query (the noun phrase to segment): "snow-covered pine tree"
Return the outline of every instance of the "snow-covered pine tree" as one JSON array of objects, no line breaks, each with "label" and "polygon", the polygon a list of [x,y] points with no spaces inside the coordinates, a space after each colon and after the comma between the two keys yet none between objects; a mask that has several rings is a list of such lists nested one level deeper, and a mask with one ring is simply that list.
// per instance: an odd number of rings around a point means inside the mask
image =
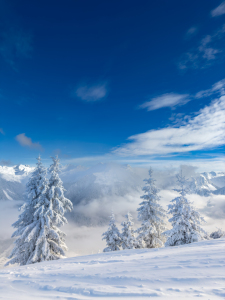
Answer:
[{"label": "snow-covered pine tree", "polygon": [[204,218],[196,211],[191,202],[187,199],[186,195],[188,191],[187,187],[187,182],[186,178],[182,174],[182,170],[177,176],[177,181],[181,189],[175,189],[175,191],[179,192],[181,196],[174,198],[176,199],[171,200],[171,204],[168,205],[169,213],[172,214],[172,218],[168,220],[172,225],[172,229],[164,233],[168,236],[165,246],[173,246],[191,243],[193,242],[197,242],[203,239],[207,234],[200,226],[202,222],[205,222]]},{"label": "snow-covered pine tree", "polygon": [[117,227],[115,222],[115,218],[113,212],[112,213],[110,219],[108,230],[104,233],[102,235],[102,240],[106,240],[107,247],[102,251],[104,252],[116,251],[120,250],[121,244],[121,235]]},{"label": "snow-covered pine tree", "polygon": [[65,256],[65,252],[67,249],[65,242],[65,234],[59,228],[68,222],[64,215],[67,211],[68,212],[72,211],[73,205],[71,201],[64,196],[65,189],[64,189],[62,181],[59,176],[60,168],[60,161],[57,155],[56,158],[52,157],[53,163],[50,167],[49,170],[50,173],[49,186],[47,193],[47,200],[48,198],[47,206],[45,201],[42,202],[39,209],[40,213],[42,210],[41,206],[46,209],[46,222],[45,233],[47,238],[44,243],[43,248],[43,254],[44,260],[53,260],[61,258]]},{"label": "snow-covered pine tree", "polygon": [[59,158],[53,158],[53,163],[51,167],[50,166],[51,172],[50,182],[46,178],[46,171],[43,167],[39,157],[36,169],[27,185],[29,201],[25,204],[23,213],[20,216],[18,221],[12,225],[18,229],[12,236],[20,236],[15,242],[16,245],[10,256],[11,260],[7,264],[19,263],[20,265],[24,265],[49,260],[53,260],[61,258],[65,256],[64,250],[68,250],[64,242],[65,234],[57,228],[68,222],[64,216],[65,211],[71,211],[72,207],[72,203],[64,197],[64,189],[61,181],[58,175],[59,167]]},{"label": "snow-covered pine tree", "polygon": [[122,227],[122,232],[121,236],[122,248],[125,249],[132,249],[136,248],[136,241],[135,234],[133,228],[134,222],[133,224],[133,219],[132,215],[128,212],[126,216],[125,215],[126,220],[125,221],[121,223]]},{"label": "snow-covered pine tree", "polygon": [[144,180],[147,184],[143,187],[144,195],[140,198],[144,200],[139,204],[141,206],[137,209],[138,213],[138,220],[142,222],[141,227],[137,231],[139,234],[137,238],[137,247],[140,248],[146,247],[147,248],[156,248],[163,247],[166,239],[163,233],[166,228],[166,212],[159,203],[161,197],[158,194],[158,190],[155,185],[155,181],[153,177],[153,172],[150,167],[149,174],[149,178]]},{"label": "snow-covered pine tree", "polygon": [[13,233],[12,237],[17,237],[15,242],[15,246],[10,255],[9,260],[6,265],[13,264],[18,263],[16,264],[25,265],[30,263],[36,247],[36,243],[38,236],[38,231],[40,231],[40,222],[35,214],[36,208],[40,200],[40,199],[44,198],[48,188],[48,181],[46,177],[47,170],[42,166],[40,155],[37,159],[37,165],[28,182],[26,186],[26,190],[27,200],[20,210],[23,212],[19,215],[19,219],[11,226],[18,229]]}]

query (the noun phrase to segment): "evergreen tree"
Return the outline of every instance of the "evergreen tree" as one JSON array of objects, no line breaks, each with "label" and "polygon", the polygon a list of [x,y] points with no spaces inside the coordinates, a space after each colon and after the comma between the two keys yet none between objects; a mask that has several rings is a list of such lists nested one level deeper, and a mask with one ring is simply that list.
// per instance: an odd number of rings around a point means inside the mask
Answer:
[{"label": "evergreen tree", "polygon": [[121,236],[119,231],[117,227],[115,222],[115,218],[113,212],[112,213],[110,219],[108,230],[104,233],[101,235],[103,236],[102,240],[106,240],[107,247],[102,251],[104,252],[116,251],[120,250],[121,244]]},{"label": "evergreen tree", "polygon": [[126,219],[125,221],[121,223],[122,227],[122,232],[121,236],[122,246],[123,249],[132,249],[136,248],[136,241],[135,234],[133,228],[134,222],[133,224],[133,219],[132,215],[128,212],[126,216],[125,215]]},{"label": "evergreen tree", "polygon": [[23,213],[19,216],[19,220],[12,225],[18,229],[14,232],[13,237],[20,236],[15,242],[16,245],[10,256],[11,260],[7,264],[19,263],[20,265],[24,265],[48,260],[52,260],[61,258],[65,256],[64,252],[67,248],[64,242],[65,234],[57,228],[68,222],[64,216],[65,211],[72,211],[72,203],[64,197],[64,189],[61,181],[58,175],[59,169],[59,158],[53,158],[53,163],[50,168],[51,172],[50,182],[46,179],[46,171],[42,164],[39,156],[38,160],[37,167],[27,185],[28,201],[23,208]]},{"label": "evergreen tree", "polygon": [[163,233],[166,228],[165,218],[166,220],[166,212],[159,203],[161,197],[158,194],[158,190],[155,185],[155,181],[152,175],[154,173],[150,167],[149,174],[149,178],[144,180],[147,184],[143,187],[144,195],[140,198],[144,200],[140,203],[140,207],[136,210],[138,210],[138,220],[142,222],[141,227],[137,231],[139,234],[137,238],[137,247],[140,248],[146,247],[147,248],[156,248],[163,247],[166,239]]},{"label": "evergreen tree", "polygon": [[59,176],[60,169],[60,165],[58,156],[54,157],[56,158],[52,157],[53,163],[50,167],[49,170],[50,173],[49,186],[47,193],[47,204],[45,200],[40,203],[39,211],[42,212],[42,208],[46,213],[45,234],[47,238],[44,242],[43,247],[43,260],[53,260],[61,258],[65,256],[65,252],[67,249],[65,242],[65,234],[59,228],[68,222],[64,215],[67,211],[70,212],[73,208],[73,204],[69,199],[65,198],[64,194],[65,190],[63,186],[63,183]]},{"label": "evergreen tree", "polygon": [[182,170],[177,176],[177,181],[181,189],[175,189],[175,191],[179,192],[181,196],[174,198],[176,199],[171,200],[171,204],[168,205],[169,213],[173,215],[169,221],[172,225],[172,229],[167,231],[166,234],[168,238],[166,242],[165,246],[173,246],[191,243],[193,242],[197,242],[203,239],[207,234],[200,226],[202,222],[205,222],[203,217],[200,216],[199,212],[197,212],[190,201],[185,197],[188,191],[186,187],[187,183],[186,178],[182,174]]},{"label": "evergreen tree", "polygon": [[25,265],[30,263],[31,259],[36,247],[36,243],[38,232],[38,227],[39,223],[37,218],[35,215],[36,207],[41,199],[44,198],[48,188],[48,180],[46,179],[46,175],[47,171],[42,165],[40,156],[36,159],[38,160],[36,168],[32,174],[26,186],[27,201],[21,208],[22,213],[19,215],[19,219],[12,226],[18,229],[13,233],[12,237],[17,237],[15,242],[15,246],[11,253],[9,257],[10,261],[5,265],[17,263],[21,265]]}]

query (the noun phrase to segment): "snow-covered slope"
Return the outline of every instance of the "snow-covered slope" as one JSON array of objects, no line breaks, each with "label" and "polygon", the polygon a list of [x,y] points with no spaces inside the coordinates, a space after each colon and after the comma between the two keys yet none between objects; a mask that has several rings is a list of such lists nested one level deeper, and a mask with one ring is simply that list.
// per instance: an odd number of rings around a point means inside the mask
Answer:
[{"label": "snow-covered slope", "polygon": [[119,251],[66,259],[57,261],[52,261],[14,268],[5,268],[0,271],[0,299],[15,299],[19,300],[34,299],[109,299],[150,299],[195,299],[195,297],[201,297],[201,299],[224,299],[225,295],[225,258],[224,254],[225,244],[225,238],[215,240],[205,241],[177,247],[171,247],[159,249],[143,249]]}]

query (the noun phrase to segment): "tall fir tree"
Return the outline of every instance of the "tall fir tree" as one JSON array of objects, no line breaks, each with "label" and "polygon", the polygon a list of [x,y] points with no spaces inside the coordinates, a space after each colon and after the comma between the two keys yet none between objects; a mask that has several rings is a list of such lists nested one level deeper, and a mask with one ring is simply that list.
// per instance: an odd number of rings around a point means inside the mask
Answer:
[{"label": "tall fir tree", "polygon": [[159,190],[155,187],[155,181],[153,177],[153,172],[150,167],[149,174],[149,178],[144,180],[147,184],[143,187],[144,195],[140,198],[144,200],[140,203],[140,207],[137,209],[138,213],[138,220],[142,222],[140,227],[137,231],[139,234],[137,238],[137,247],[142,248],[144,247],[149,248],[156,248],[163,247],[166,239],[164,234],[163,234],[166,228],[166,212],[159,203],[161,197],[158,194]]},{"label": "tall fir tree", "polygon": [[104,233],[102,235],[102,240],[106,240],[107,247],[102,251],[104,252],[116,251],[120,250],[121,244],[121,236],[119,231],[117,227],[115,222],[115,218],[113,212],[112,213],[110,219],[108,230]]},{"label": "tall fir tree", "polygon": [[64,196],[65,189],[64,189],[62,181],[59,176],[60,168],[60,161],[57,155],[56,157],[52,157],[53,162],[49,169],[50,175],[49,183],[49,187],[47,193],[47,197],[48,201],[47,206],[44,200],[40,205],[40,212],[41,210],[41,206],[45,208],[46,212],[46,236],[49,238],[45,240],[44,245],[44,251],[43,255],[45,259],[43,260],[53,260],[61,258],[65,256],[65,252],[67,249],[65,242],[65,233],[58,228],[69,222],[64,215],[67,211],[68,212],[72,211],[73,205],[71,201]]},{"label": "tall fir tree", "polygon": [[202,222],[205,222],[204,218],[197,212],[191,202],[186,197],[188,191],[187,187],[187,182],[186,178],[182,174],[182,170],[177,176],[177,181],[180,188],[174,190],[180,193],[180,196],[175,198],[176,199],[171,200],[171,204],[168,205],[169,213],[172,214],[172,218],[168,220],[172,225],[172,229],[166,232],[167,238],[167,242],[166,240],[165,246],[173,246],[191,243],[193,242],[197,242],[203,239],[207,234],[200,226]]},{"label": "tall fir tree", "polygon": [[[64,242],[65,234],[57,228],[68,222],[64,216],[65,211],[72,211],[72,203],[64,197],[64,189],[58,175],[59,167],[59,158],[53,158],[53,164],[51,167],[51,174],[50,181],[47,180],[46,175],[46,169],[42,166],[40,156],[38,159],[37,167],[27,185],[28,202],[24,206],[22,214],[19,216],[19,220],[12,225],[18,229],[13,235],[13,237],[19,236],[15,243],[16,244],[10,256],[11,260],[6,265],[16,263],[23,265],[44,261],[59,259],[65,256],[65,251],[67,248]],[[54,181],[53,178],[59,179]]]},{"label": "tall fir tree", "polygon": [[48,181],[46,177],[47,170],[42,166],[40,155],[37,159],[37,165],[28,182],[26,186],[27,201],[25,203],[21,208],[22,213],[19,215],[19,219],[11,226],[18,229],[13,233],[12,237],[17,237],[14,248],[11,253],[9,257],[10,261],[8,261],[6,265],[13,264],[18,263],[16,264],[25,265],[31,263],[32,257],[36,248],[36,243],[40,224],[36,215],[35,214],[37,206],[41,199],[45,197],[48,187]]},{"label": "tall fir tree", "polygon": [[121,223],[122,227],[122,231],[121,238],[122,245],[121,245],[123,249],[132,249],[136,248],[136,241],[135,234],[133,228],[134,222],[133,224],[133,219],[132,215],[128,212],[126,216],[125,215],[126,220],[125,221]]}]

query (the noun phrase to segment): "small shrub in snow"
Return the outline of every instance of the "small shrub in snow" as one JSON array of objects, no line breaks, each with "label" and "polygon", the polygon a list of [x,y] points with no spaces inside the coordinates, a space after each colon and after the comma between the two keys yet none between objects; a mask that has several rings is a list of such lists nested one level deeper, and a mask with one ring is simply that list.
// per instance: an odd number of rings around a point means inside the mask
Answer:
[{"label": "small shrub in snow", "polygon": [[200,226],[202,222],[205,222],[203,217],[197,212],[190,201],[186,198],[187,191],[185,187],[187,185],[187,181],[181,172],[177,177],[177,179],[180,189],[176,189],[181,195],[172,200],[170,205],[168,205],[169,213],[172,214],[172,218],[169,221],[172,225],[173,228],[165,233],[168,237],[167,242],[166,240],[165,246],[173,246],[191,243],[193,242],[197,242],[203,239],[207,234]]},{"label": "small shrub in snow", "polygon": [[121,244],[121,236],[119,231],[116,225],[115,220],[114,214],[112,212],[110,219],[108,230],[104,233],[102,235],[102,240],[106,240],[107,247],[103,250],[103,252],[116,251],[120,250]]},{"label": "small shrub in snow", "polygon": [[155,185],[155,181],[152,176],[153,172],[150,167],[149,174],[149,178],[145,180],[147,184],[143,187],[144,195],[140,197],[144,200],[140,203],[140,207],[136,210],[138,210],[138,220],[142,222],[141,227],[137,231],[139,234],[137,238],[137,247],[141,248],[145,247],[150,248],[156,248],[163,247],[166,239],[163,233],[166,228],[165,218],[166,220],[166,212],[159,203],[160,197],[158,194],[158,190]]},{"label": "small shrub in snow", "polygon": [[213,232],[210,234],[210,238],[215,239],[222,238],[220,237],[225,237],[225,231],[221,230],[223,229],[218,229],[217,231]]},{"label": "small shrub in snow", "polygon": [[134,222],[133,224],[133,219],[132,215],[128,212],[126,216],[125,215],[126,219],[125,221],[121,223],[122,227],[122,232],[121,236],[122,248],[125,249],[132,249],[136,248],[136,243],[135,234],[133,228]]}]

